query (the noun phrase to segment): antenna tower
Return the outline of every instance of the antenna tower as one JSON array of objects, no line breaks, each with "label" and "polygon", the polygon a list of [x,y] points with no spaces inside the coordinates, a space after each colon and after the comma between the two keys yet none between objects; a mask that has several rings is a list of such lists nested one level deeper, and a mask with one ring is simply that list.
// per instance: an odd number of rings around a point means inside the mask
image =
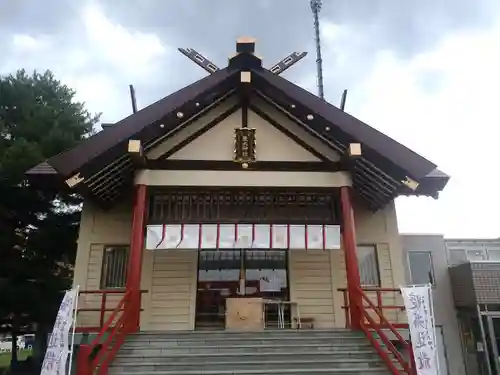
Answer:
[{"label": "antenna tower", "polygon": [[323,74],[322,64],[321,45],[320,36],[319,13],[321,9],[322,5],[322,0],[310,0],[310,6],[313,14],[314,22],[315,35],[316,49],[317,58],[316,62],[317,66],[317,78],[318,94],[320,98],[324,100]]}]

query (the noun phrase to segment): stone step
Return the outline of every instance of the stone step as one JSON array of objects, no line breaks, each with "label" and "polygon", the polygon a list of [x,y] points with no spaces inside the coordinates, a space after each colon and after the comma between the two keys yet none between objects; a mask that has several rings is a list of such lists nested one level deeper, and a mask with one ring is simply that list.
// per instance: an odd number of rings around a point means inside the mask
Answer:
[{"label": "stone step", "polygon": [[114,364],[120,366],[142,364],[146,362],[158,364],[178,364],[185,363],[192,364],[196,363],[203,365],[214,361],[219,362],[224,361],[235,362],[257,362],[263,365],[270,361],[283,361],[291,359],[295,361],[322,361],[347,359],[350,360],[366,360],[379,362],[380,358],[376,352],[368,350],[353,352],[347,351],[329,352],[331,351],[323,352],[319,351],[315,352],[283,352],[275,353],[269,352],[257,353],[237,353],[185,354],[181,355],[175,354],[149,356],[139,355],[120,355],[116,357]]},{"label": "stone step", "polygon": [[304,374],[361,375],[388,375],[389,371],[364,335],[347,329],[335,329],[333,330],[268,330],[261,332],[196,331],[156,332],[142,332],[128,336],[110,369],[109,375],[225,375],[271,375],[287,374],[292,375]]},{"label": "stone step", "polygon": [[261,334],[291,334],[295,333],[302,334],[314,334],[319,335],[324,334],[335,333],[362,334],[362,331],[356,331],[346,328],[330,328],[302,329],[287,328],[283,329],[267,329],[259,331],[248,331],[226,330],[222,329],[218,330],[172,330],[168,331],[164,330],[157,330],[151,331],[145,330],[130,334],[132,336],[153,335],[161,335],[165,334],[170,335],[186,335],[193,336],[214,335],[235,336]]},{"label": "stone step", "polygon": [[268,330],[260,332],[240,332],[218,331],[177,331],[163,332],[159,331],[151,332],[142,332],[128,336],[126,340],[142,340],[147,341],[162,340],[166,338],[177,340],[189,339],[192,340],[203,340],[208,338],[215,339],[231,339],[254,338],[266,338],[270,337],[283,338],[307,338],[311,337],[318,338],[355,337],[364,338],[363,333],[344,329],[338,329],[334,330]]},{"label": "stone step", "polygon": [[[280,346],[286,343],[288,340],[256,340],[248,339],[246,340],[212,340],[203,342],[197,341],[190,341],[186,340],[180,341],[156,341],[147,343],[141,342],[128,342],[124,344],[123,349],[129,349],[146,347],[155,348],[186,348],[200,346],[208,346],[213,347],[215,346],[223,348],[230,347],[240,343],[249,346],[256,346],[267,345]],[[330,344],[338,346],[342,346],[346,345],[353,346],[366,346],[364,341],[360,341],[346,338],[346,339],[337,340],[321,341],[309,339],[300,340],[300,343],[305,345],[324,344]]]},{"label": "stone step", "polygon": [[351,358],[337,359],[325,358],[320,361],[316,359],[296,359],[292,357],[283,359],[270,359],[266,361],[244,360],[227,360],[216,358],[201,363],[196,361],[190,363],[176,362],[165,364],[144,361],[123,365],[116,364],[113,368],[113,373],[118,373],[143,374],[148,372],[167,371],[177,370],[178,372],[190,370],[199,370],[203,368],[213,371],[236,370],[258,370],[264,367],[267,371],[276,370],[293,369],[300,366],[300,367],[312,369],[355,369],[359,371],[368,369],[373,367],[380,368],[380,358],[368,359],[349,359]]},{"label": "stone step", "polygon": [[[142,375],[285,375],[283,374],[290,375],[390,375],[390,372],[384,367],[375,367],[367,369],[313,369],[306,367],[294,367],[296,368],[271,370],[266,369],[246,370],[212,370],[208,369],[200,370],[189,370],[181,371],[177,370],[159,371],[149,371],[142,372]],[[137,374],[137,372],[133,372],[131,373],[126,370],[120,369],[110,369],[109,375],[116,375],[121,374],[125,375],[130,374]]]},{"label": "stone step", "polygon": [[252,353],[257,354],[263,352],[275,353],[284,351],[291,352],[301,352],[312,353],[320,351],[328,351],[332,353],[341,352],[375,351],[368,341],[354,344],[323,343],[317,342],[310,344],[305,344],[298,340],[290,342],[284,342],[279,345],[268,344],[254,345],[240,344],[221,346],[200,345],[181,347],[153,347],[148,344],[143,346],[135,347],[122,347],[118,353],[118,357],[123,356],[136,355],[140,356],[159,355],[203,354],[222,353],[228,354],[235,353]]},{"label": "stone step", "polygon": [[153,343],[157,342],[170,343],[197,343],[220,342],[246,342],[250,341],[259,342],[269,341],[276,342],[295,341],[299,340],[303,342],[307,341],[312,342],[342,342],[352,341],[365,342],[368,340],[363,335],[351,334],[345,332],[341,334],[320,335],[302,334],[273,334],[257,333],[245,335],[183,335],[179,336],[173,335],[134,335],[127,337],[126,343]]}]

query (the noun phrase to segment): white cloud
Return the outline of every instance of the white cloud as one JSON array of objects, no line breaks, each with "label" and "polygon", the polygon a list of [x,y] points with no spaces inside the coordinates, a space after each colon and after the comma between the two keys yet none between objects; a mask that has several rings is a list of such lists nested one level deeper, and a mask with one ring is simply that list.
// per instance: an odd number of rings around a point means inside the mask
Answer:
[{"label": "white cloud", "polygon": [[75,20],[75,29],[60,34],[42,35],[16,34],[12,38],[8,58],[0,63],[0,74],[10,73],[20,68],[41,70],[50,69],[55,73],[57,78],[77,91],[77,99],[86,102],[89,109],[94,112],[103,112],[102,121],[107,122],[117,121],[130,112],[130,101],[128,97],[128,84],[132,83],[138,86],[147,85],[151,82],[151,78],[164,73],[165,68],[164,63],[168,61],[169,49],[156,34],[130,30],[110,20],[95,2],[83,2],[81,6],[80,20]]},{"label": "white cloud", "polygon": [[[435,48],[408,59],[402,59],[390,50],[379,51],[372,60],[366,59],[374,48],[374,37],[366,27],[337,25],[322,20],[322,38],[324,50],[325,83],[329,81],[334,89],[341,93],[344,84],[349,84],[348,111],[438,164],[441,170],[453,176],[439,201],[423,198],[403,198],[398,203],[401,231],[443,232],[451,236],[496,236],[500,234],[495,214],[500,208],[497,190],[500,180],[496,173],[498,123],[496,111],[500,84],[500,20],[495,27],[480,32],[449,35],[436,42]],[[154,85],[156,76],[168,81],[179,72],[164,65],[172,62],[172,49],[153,32],[144,32],[124,27],[107,16],[95,1],[80,2],[80,18],[73,21],[73,30],[65,30],[58,34],[14,34],[4,50],[0,64],[0,73],[8,73],[20,68],[43,70],[49,68],[64,82],[76,89],[80,100],[86,101],[91,111],[104,112],[102,120],[106,122],[116,121],[130,112],[127,84],[134,83],[137,87]],[[315,74],[312,70],[300,83],[315,92]],[[182,2],[186,9],[196,9],[186,2]],[[326,98],[336,103],[341,98],[330,97]],[[260,5],[265,6],[267,1],[261,0]]]},{"label": "white cloud", "polygon": [[114,23],[109,19],[105,15],[97,5],[90,3],[83,8],[82,16],[87,39],[88,43],[92,45],[92,54],[117,68],[122,73],[135,75],[150,74],[148,67],[152,65],[156,65],[161,58],[166,54],[166,49],[157,35],[153,33],[145,33],[137,31],[131,31],[118,24]]},{"label": "white cloud", "polygon": [[35,38],[32,36],[25,34],[14,34],[12,37],[12,43],[17,51],[21,53],[24,52],[30,52],[45,48],[47,44],[46,38],[42,36]]},{"label": "white cloud", "polygon": [[[377,55],[368,78],[352,89],[356,91],[355,101],[348,104],[353,114],[438,164],[439,168],[453,177],[437,202],[423,198],[401,198],[398,202],[400,229],[405,232],[443,232],[449,236],[471,236],[494,237],[500,235],[497,213],[500,209],[500,199],[498,193],[500,178],[496,171],[496,164],[500,159],[497,150],[500,133],[497,110],[500,81],[500,21],[495,27],[476,33],[447,35],[436,47],[409,60],[400,60],[390,51],[380,51]],[[432,88],[428,89],[420,84],[422,76],[429,76]]]}]

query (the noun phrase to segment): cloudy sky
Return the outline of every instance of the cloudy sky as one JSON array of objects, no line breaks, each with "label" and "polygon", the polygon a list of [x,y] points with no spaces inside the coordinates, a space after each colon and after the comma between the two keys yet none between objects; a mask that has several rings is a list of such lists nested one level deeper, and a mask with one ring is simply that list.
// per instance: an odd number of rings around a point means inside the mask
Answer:
[{"label": "cloudy sky", "polygon": [[[496,148],[500,134],[497,109],[500,105],[500,0],[325,0],[321,14],[326,95],[329,102],[338,103],[344,87],[349,89],[346,110],[433,161],[452,178],[439,200],[420,198],[402,198],[397,202],[401,232],[445,233],[449,237],[500,237],[500,210],[498,162],[500,150]],[[59,79],[77,90],[79,99],[84,100],[91,111],[103,113],[102,122],[114,122],[130,113],[128,84],[135,84],[140,108],[204,76],[204,72],[176,51],[176,47],[193,47],[221,66],[225,66],[237,37],[245,35],[256,37],[258,53],[269,67],[291,51],[308,51],[310,55],[286,74],[287,78],[315,92],[315,64],[312,21],[308,0],[52,0],[0,0],[0,74],[12,72],[19,68],[53,70]]]}]

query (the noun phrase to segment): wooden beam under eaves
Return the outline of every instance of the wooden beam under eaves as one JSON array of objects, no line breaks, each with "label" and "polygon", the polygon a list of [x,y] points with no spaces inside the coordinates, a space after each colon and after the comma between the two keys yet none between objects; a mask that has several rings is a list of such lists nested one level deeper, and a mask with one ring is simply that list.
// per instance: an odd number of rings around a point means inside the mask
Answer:
[{"label": "wooden beam under eaves", "polygon": [[[187,170],[218,171],[242,171],[241,165],[232,161],[206,160],[184,160],[162,159],[147,159],[147,169],[156,170]],[[343,171],[342,166],[339,162],[329,161],[310,162],[298,161],[258,161],[250,164],[246,170],[253,171],[294,172],[332,172]]]},{"label": "wooden beam under eaves", "polygon": [[146,156],[144,154],[142,145],[140,140],[129,140],[128,145],[128,152],[132,162],[135,168],[145,168],[147,164],[146,162],[147,160]]}]

